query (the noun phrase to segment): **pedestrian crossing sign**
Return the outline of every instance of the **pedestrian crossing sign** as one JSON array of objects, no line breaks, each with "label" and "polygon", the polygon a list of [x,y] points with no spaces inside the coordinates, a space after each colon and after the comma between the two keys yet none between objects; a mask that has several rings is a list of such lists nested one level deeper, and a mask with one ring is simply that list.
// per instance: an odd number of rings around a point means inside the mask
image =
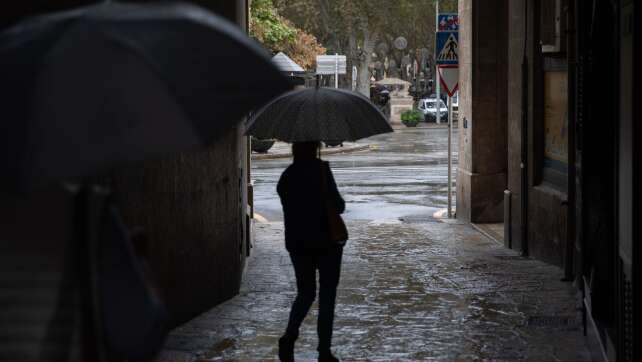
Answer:
[{"label": "pedestrian crossing sign", "polygon": [[443,64],[458,65],[458,32],[437,32],[436,43],[436,64]]}]

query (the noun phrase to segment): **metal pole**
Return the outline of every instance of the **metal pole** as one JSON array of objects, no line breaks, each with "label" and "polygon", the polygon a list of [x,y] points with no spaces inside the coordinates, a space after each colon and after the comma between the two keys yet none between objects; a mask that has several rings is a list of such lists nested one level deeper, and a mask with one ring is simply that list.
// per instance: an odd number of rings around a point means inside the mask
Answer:
[{"label": "metal pole", "polygon": [[438,49],[436,49],[436,44],[437,34],[439,30],[439,21],[438,17],[439,13],[439,0],[436,1],[435,20],[435,65],[436,87],[437,107],[436,112],[436,123],[440,124],[441,122],[439,102],[440,98],[440,79],[437,62],[436,62],[438,54],[437,53]]},{"label": "metal pole", "polygon": [[[447,100],[448,102],[448,218],[452,218],[452,156],[452,110],[452,97],[448,96]],[[436,102],[439,106],[440,101]]]},{"label": "metal pole", "polygon": [[338,88],[338,76],[339,60],[338,53],[335,53],[335,88]]}]

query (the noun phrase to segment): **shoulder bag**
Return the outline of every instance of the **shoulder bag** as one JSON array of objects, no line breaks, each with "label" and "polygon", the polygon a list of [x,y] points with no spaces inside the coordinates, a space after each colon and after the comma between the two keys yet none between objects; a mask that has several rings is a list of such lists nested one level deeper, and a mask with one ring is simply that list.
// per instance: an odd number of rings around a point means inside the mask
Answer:
[{"label": "shoulder bag", "polygon": [[321,172],[321,193],[326,211],[327,216],[329,243],[343,247],[348,239],[348,232],[344,221],[332,202],[332,197],[329,193],[328,184],[328,173],[330,170],[328,163],[324,162]]}]

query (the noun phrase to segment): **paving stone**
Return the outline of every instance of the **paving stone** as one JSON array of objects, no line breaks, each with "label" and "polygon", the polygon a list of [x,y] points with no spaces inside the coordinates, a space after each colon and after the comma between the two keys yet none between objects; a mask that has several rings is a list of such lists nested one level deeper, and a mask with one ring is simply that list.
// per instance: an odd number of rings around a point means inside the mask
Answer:
[{"label": "paving stone", "polygon": [[[345,250],[335,318],[334,351],[345,361],[474,361],[478,360],[507,361],[590,361],[582,336],[578,297],[572,284],[560,281],[564,273],[558,268],[535,260],[524,258],[492,241],[468,225],[433,222],[387,224],[356,221],[348,223],[351,238]],[[291,303],[295,295],[294,275],[283,242],[283,224],[276,222],[255,225],[255,241],[240,295],[178,328],[170,335],[159,361],[173,361],[165,356],[180,352],[199,361],[259,361],[276,359],[277,340],[285,328]],[[296,349],[297,360],[316,360],[316,303],[304,323]]]}]

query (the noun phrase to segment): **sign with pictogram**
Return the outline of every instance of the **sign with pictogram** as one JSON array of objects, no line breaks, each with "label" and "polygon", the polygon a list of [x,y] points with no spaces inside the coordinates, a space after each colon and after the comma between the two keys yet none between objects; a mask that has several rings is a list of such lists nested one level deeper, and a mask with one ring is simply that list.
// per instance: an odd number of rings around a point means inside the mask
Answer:
[{"label": "sign with pictogram", "polygon": [[459,19],[457,13],[442,13],[438,15],[438,31],[444,31],[457,32],[459,29]]},{"label": "sign with pictogram", "polygon": [[459,71],[459,67],[456,65],[439,65],[438,70],[440,78],[440,82],[450,97],[452,97],[456,93],[458,89]]},{"label": "sign with pictogram", "polygon": [[440,64],[458,65],[458,32],[438,32],[436,38],[436,63],[442,65]]}]

